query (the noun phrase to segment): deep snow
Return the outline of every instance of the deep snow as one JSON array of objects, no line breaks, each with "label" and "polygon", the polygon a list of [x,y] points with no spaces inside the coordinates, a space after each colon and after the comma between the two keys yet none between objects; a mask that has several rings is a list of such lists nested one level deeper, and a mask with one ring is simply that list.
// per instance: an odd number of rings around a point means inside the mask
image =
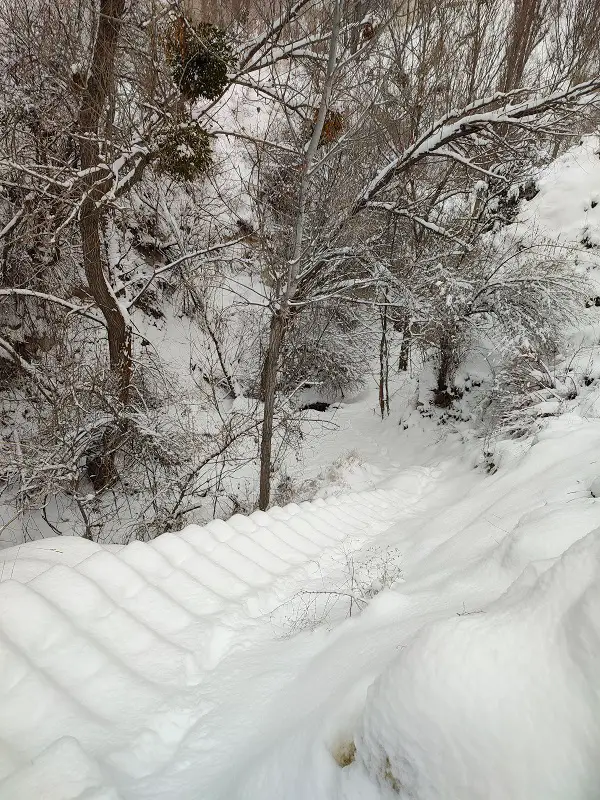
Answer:
[{"label": "deep snow", "polygon": [[[297,475],[322,487],[317,500],[166,534],[148,543],[104,547],[75,537],[48,539],[0,551],[0,800],[282,800],[592,800],[600,795],[600,425],[596,381],[578,383],[597,353],[599,331],[592,308],[588,324],[572,335],[575,394],[557,403],[550,417],[543,402],[530,439],[499,442],[492,455],[497,471],[490,475],[479,465],[481,445],[463,424],[455,433],[405,408],[413,384],[401,385],[392,416],[382,423],[373,411],[376,396],[367,392],[324,416],[329,427],[315,426]],[[564,236],[570,250],[599,231],[590,203],[600,186],[597,142],[589,140],[559,160],[523,212],[519,225]],[[576,251],[582,266],[594,268],[595,250]],[[561,202],[570,208],[563,217],[556,211]]]},{"label": "deep snow", "polygon": [[[332,798],[593,798],[600,783],[596,755],[600,742],[600,527],[600,502],[590,492],[599,471],[600,425],[568,414],[552,421],[527,451],[507,443],[504,467],[490,477],[453,455],[426,466],[395,470],[383,456],[377,466],[379,487],[215,523],[121,548],[103,548],[78,538],[53,539],[4,551],[0,585],[2,734],[0,798],[176,798],[328,800]],[[298,615],[299,591],[349,591],[346,564],[350,563],[368,605],[347,620],[348,598],[344,595],[326,617],[318,604]],[[373,598],[360,585],[361,568],[370,562],[374,542],[379,553],[400,564],[393,587],[382,587],[371,572]],[[371,416],[369,444],[393,441],[392,421],[382,426]],[[369,399],[343,410],[357,429],[364,418]],[[413,431],[423,446],[428,433]]]}]

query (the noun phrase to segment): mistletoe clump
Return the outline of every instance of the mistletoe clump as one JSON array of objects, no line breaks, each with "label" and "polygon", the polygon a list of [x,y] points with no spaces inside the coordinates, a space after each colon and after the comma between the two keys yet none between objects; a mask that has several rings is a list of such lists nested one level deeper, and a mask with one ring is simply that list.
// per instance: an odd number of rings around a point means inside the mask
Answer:
[{"label": "mistletoe clump", "polygon": [[204,128],[198,125],[189,125],[176,128],[168,132],[160,143],[159,154],[156,161],[156,168],[158,172],[167,174],[177,178],[191,181],[208,172],[212,164],[212,155],[210,137]]},{"label": "mistletoe clump", "polygon": [[[328,110],[326,115],[319,144],[330,144],[339,139],[345,128],[345,121],[344,117],[339,111],[333,110]],[[317,115],[315,114],[315,124]]]},{"label": "mistletoe clump", "polygon": [[182,95],[189,100],[196,100],[202,97],[210,100],[218,97],[228,85],[228,71],[235,63],[231,39],[225,31],[210,23],[193,24],[183,17],[178,17],[171,25],[167,33],[165,46],[167,59],[171,69],[173,79]]}]

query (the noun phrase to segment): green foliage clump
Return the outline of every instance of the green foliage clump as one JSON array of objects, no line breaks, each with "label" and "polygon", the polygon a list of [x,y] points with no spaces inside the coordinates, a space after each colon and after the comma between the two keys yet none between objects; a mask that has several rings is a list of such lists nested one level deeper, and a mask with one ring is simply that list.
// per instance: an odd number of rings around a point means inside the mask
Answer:
[{"label": "green foliage clump", "polygon": [[186,125],[170,130],[160,143],[160,150],[156,162],[157,171],[185,180],[193,180],[208,172],[212,164],[212,155],[210,137],[206,130],[199,125]]},{"label": "green foliage clump", "polygon": [[189,100],[196,100],[201,97],[208,99],[216,99],[228,86],[228,70],[236,63],[231,40],[225,31],[210,23],[193,24],[183,17],[178,17],[171,25],[167,33],[165,45],[167,60],[170,65],[173,79],[182,95]]}]

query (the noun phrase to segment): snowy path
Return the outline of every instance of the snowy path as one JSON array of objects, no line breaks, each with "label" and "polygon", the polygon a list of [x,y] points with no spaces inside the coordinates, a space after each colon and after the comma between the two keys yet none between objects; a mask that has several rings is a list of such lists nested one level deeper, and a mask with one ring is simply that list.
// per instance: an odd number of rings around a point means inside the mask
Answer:
[{"label": "snowy path", "polygon": [[[424,496],[433,490],[436,471],[418,467],[400,474],[382,488],[295,505],[209,523],[205,528],[190,526],[178,534],[166,534],[149,543],[134,543],[122,549],[104,548],[79,538],[46,540],[3,551],[0,566],[0,706],[2,710],[0,753],[0,800],[29,800],[43,785],[48,800],[111,797],[187,797],[188,793],[173,794],[173,779],[168,779],[163,795],[154,777],[149,789],[143,779],[164,767],[177,773],[182,765],[170,763],[181,740],[201,717],[208,714],[227,681],[229,698],[245,694],[252,674],[247,654],[259,641],[279,652],[283,646],[270,613],[339,562],[341,552],[352,552],[387,529],[394,522],[414,514]],[[218,665],[243,651],[245,675],[229,668],[220,676]],[[105,788],[108,784],[131,787],[122,795],[112,794]],[[259,665],[253,680],[260,682],[264,666]],[[256,689],[259,704],[265,693]]]},{"label": "snowy path", "polygon": [[[307,424],[303,460],[290,464],[290,477],[300,486],[305,479],[323,493],[343,490],[339,495],[164,535],[150,543],[104,548],[81,539],[61,537],[0,551],[0,800],[598,800],[600,783],[600,414],[597,323],[578,333],[573,360],[583,380],[558,417],[545,419],[530,442],[505,441],[494,451],[495,475],[472,469],[478,458],[471,446],[414,414],[407,431],[398,416],[381,421],[373,411],[376,398],[365,393]],[[541,180],[519,223],[526,235],[557,237],[574,244],[598,235],[599,145],[593,137],[560,158]],[[303,594],[345,588],[345,571],[370,553],[397,550],[403,575],[375,591],[363,613],[345,619],[348,597],[324,625],[320,605],[301,618]],[[407,393],[392,404],[403,416],[416,405]],[[598,268],[594,248],[577,252],[582,265]]]},{"label": "snowy path", "polygon": [[[378,426],[379,440],[369,420],[355,425],[350,412],[340,416],[367,464],[342,482],[370,488],[210,524],[119,548],[66,537],[39,541],[0,552],[0,800],[409,800],[596,800],[600,777],[600,502],[597,491],[600,426],[573,415],[551,421],[528,450],[507,442],[506,463],[494,476],[472,468],[467,458],[453,459],[454,444],[437,450],[437,430],[411,448],[392,450],[398,425]],[[399,554],[400,569],[387,584],[366,586],[369,603],[360,614],[348,614],[348,572],[368,565],[371,552]],[[321,616],[328,590],[342,598],[329,617]],[[398,461],[420,457],[430,457],[431,465],[400,469]],[[332,457],[333,438],[323,437],[323,459]],[[302,606],[309,592],[315,592],[316,605]],[[389,440],[392,457],[378,445]]]}]

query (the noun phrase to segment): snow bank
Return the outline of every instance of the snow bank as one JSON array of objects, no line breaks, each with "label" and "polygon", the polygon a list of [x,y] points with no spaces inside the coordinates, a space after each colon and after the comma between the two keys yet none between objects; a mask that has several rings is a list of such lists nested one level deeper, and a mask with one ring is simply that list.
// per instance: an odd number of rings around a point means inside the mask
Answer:
[{"label": "snow bank", "polygon": [[533,199],[523,204],[519,218],[521,222],[558,243],[583,244],[585,238],[588,248],[600,245],[600,141],[597,135],[584,136],[579,145],[571,148],[546,168],[537,182],[539,192]]},{"label": "snow bank", "polygon": [[[194,690],[232,650],[273,636],[270,614],[281,602],[319,575],[321,564],[341,547],[356,548],[388,527],[401,503],[409,509],[427,485],[428,471],[417,469],[405,489],[375,490],[255,513],[248,517],[234,516],[229,522],[215,521],[203,528],[191,525],[179,534],[166,534],[149,543],[134,543],[124,548],[105,548],[77,538],[64,537],[2,550],[0,567],[0,799],[27,797],[31,786],[47,786],[48,798],[78,799],[101,767],[119,772],[121,782],[132,777],[141,779],[169,761],[182,738],[206,710]],[[83,758],[80,776],[73,764],[73,747],[57,745],[68,737],[75,740]]]},{"label": "snow bank", "polygon": [[[0,551],[0,800],[366,800],[593,800],[600,784],[600,461],[599,389],[593,383],[563,406],[569,412],[545,421],[533,440],[501,442],[494,454],[496,474],[474,469],[475,453],[442,436],[433,424],[404,428],[391,418],[382,424],[365,410],[376,401],[369,396],[336,412],[337,432],[315,433],[312,477],[348,449],[357,450],[356,459],[338,461],[337,495],[211,523],[119,549],[64,536]],[[590,218],[600,171],[592,139],[558,161],[518,224],[564,230],[567,242],[584,235],[583,215]],[[561,217],[560,193],[578,170],[590,179],[573,177],[573,192],[585,189],[591,202]],[[584,266],[593,269],[594,248],[588,248]]]},{"label": "snow bank", "polygon": [[501,599],[486,608],[429,625],[409,641],[396,660],[370,690],[359,735],[356,767],[394,788],[403,797],[453,799],[466,798],[526,800],[598,797],[600,770],[597,755],[600,748],[600,530],[596,530],[571,547],[549,570],[538,577],[532,565]]},{"label": "snow bank", "polygon": [[[424,800],[536,800],[540,797],[585,800],[597,796],[600,733],[600,504],[591,491],[599,476],[600,425],[569,415],[551,421],[528,451],[507,442],[504,465],[491,477],[454,458],[387,476],[378,489],[322,499],[164,535],[153,542],[112,549],[65,537],[2,551],[0,594],[0,800],[40,796],[65,800],[113,800],[118,797],[181,800],[384,800],[396,797]],[[401,567],[387,583],[381,571],[362,596],[366,602],[347,620],[347,598],[327,619],[314,617],[286,629],[286,612],[299,592],[359,592],[359,573],[375,547],[383,555],[394,550]]]},{"label": "snow bank", "polygon": [[[565,798],[576,800],[596,797],[599,778],[595,754],[600,743],[600,559],[600,502],[589,492],[598,474],[599,425],[568,417],[552,421],[531,449],[506,453],[507,467],[486,478],[455,461],[438,464],[433,487],[411,513],[376,538],[381,549],[393,544],[402,554],[403,577],[375,597],[359,617],[348,620],[323,639],[294,637],[286,649],[292,679],[275,657],[270,671],[274,700],[262,686],[259,729],[236,740],[231,750],[219,742],[237,766],[206,779],[201,769],[189,769],[185,782],[202,789],[202,796],[224,800],[332,800],[409,800],[463,800]],[[227,730],[236,730],[253,702],[237,697],[242,709],[219,705],[217,713],[228,712]],[[206,730],[191,731],[184,758],[192,759]],[[254,697],[255,668],[247,665],[247,685]],[[210,726],[212,714],[202,720]]]}]

